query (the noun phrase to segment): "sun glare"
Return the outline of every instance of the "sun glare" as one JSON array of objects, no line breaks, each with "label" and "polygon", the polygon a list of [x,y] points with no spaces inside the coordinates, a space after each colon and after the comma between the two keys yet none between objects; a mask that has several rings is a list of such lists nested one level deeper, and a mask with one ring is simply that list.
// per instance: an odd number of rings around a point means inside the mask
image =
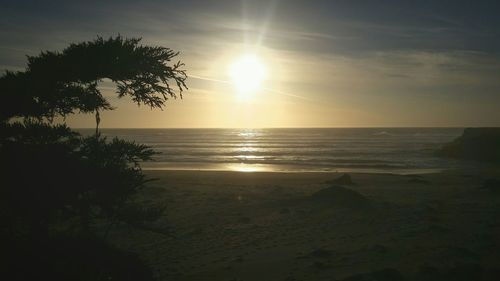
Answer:
[{"label": "sun glare", "polygon": [[247,97],[251,94],[257,91],[260,87],[262,82],[266,77],[267,71],[263,63],[259,60],[257,56],[248,54],[241,57],[234,61],[229,70],[229,74],[234,84],[237,89],[239,94]]}]

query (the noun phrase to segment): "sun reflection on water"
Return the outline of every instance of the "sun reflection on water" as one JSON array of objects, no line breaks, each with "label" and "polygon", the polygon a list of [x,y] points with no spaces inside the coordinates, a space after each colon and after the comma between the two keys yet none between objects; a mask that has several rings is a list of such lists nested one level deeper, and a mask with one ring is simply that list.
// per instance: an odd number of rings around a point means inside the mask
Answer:
[{"label": "sun reflection on water", "polygon": [[227,166],[228,170],[240,172],[261,172],[268,171],[268,169],[263,165],[255,164],[251,164],[239,163],[237,164],[230,164]]},{"label": "sun reflection on water", "polygon": [[253,147],[255,145],[251,144],[240,144],[240,147],[237,148],[237,152],[253,152],[257,151],[257,148]]},{"label": "sun reflection on water", "polygon": [[238,132],[237,136],[242,138],[249,139],[258,137],[262,135],[262,133],[260,130],[252,129],[246,129],[244,130],[240,130],[242,131]]},{"label": "sun reflection on water", "polygon": [[[238,137],[239,137],[241,142],[239,143],[235,152],[238,152],[243,154],[245,153],[252,152],[256,152],[257,150],[256,146],[258,145],[258,137],[260,134],[258,131],[254,130],[243,130],[238,133]],[[252,155],[238,155],[234,157],[239,159],[243,158],[248,159],[255,158],[258,156]]]}]

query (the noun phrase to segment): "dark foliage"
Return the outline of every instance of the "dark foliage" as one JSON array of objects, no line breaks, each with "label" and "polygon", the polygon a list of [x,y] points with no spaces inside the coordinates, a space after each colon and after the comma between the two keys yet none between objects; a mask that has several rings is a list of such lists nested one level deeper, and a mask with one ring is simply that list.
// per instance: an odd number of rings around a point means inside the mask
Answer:
[{"label": "dark foliage", "polygon": [[[140,39],[125,39],[119,36],[107,39],[99,38],[94,41],[71,45],[61,52],[44,52],[37,56],[28,58],[28,66],[25,72],[8,72],[0,78],[0,97],[4,100],[0,105],[0,234],[1,240],[5,245],[1,258],[9,260],[7,271],[14,274],[23,266],[33,273],[21,272],[16,280],[29,280],[33,277],[55,280],[151,280],[151,275],[137,258],[109,246],[93,232],[92,223],[98,220],[112,226],[118,222],[141,227],[161,216],[165,207],[139,204],[137,198],[145,183],[149,181],[141,171],[140,162],[150,160],[155,152],[146,146],[116,138],[110,139],[101,136],[98,130],[99,120],[99,111],[113,109],[97,88],[99,81],[106,78],[116,83],[118,96],[130,96],[134,102],[156,108],[162,108],[169,97],[177,97],[176,93],[169,83],[173,82],[180,95],[185,88],[186,76],[181,63],[167,64],[178,54],[168,48],[139,45]],[[79,112],[96,114],[96,135],[84,137],[63,124],[53,124],[53,118]]]},{"label": "dark foliage", "polygon": [[[139,46],[140,39],[126,39],[119,36],[107,39],[99,38],[93,41],[76,44],[72,44],[61,52],[43,52],[37,57],[28,57],[28,66],[24,72],[8,72],[0,78],[0,94],[3,101],[0,105],[0,122],[13,117],[51,118],[79,112],[87,113],[102,110],[109,110],[113,108],[98,89],[98,83],[104,79],[109,79],[117,84],[117,93],[119,97],[130,96],[138,105],[144,104],[153,108],[162,108],[169,97],[177,98],[176,88],[182,98],[182,91],[187,88],[185,84],[186,76],[182,63],[177,62],[172,65],[168,65],[179,53],[163,47]],[[176,87],[172,87],[172,82]]]},{"label": "dark foliage", "polygon": [[7,259],[3,259],[7,271],[1,272],[3,279],[12,281],[19,280],[79,280],[83,281],[94,280],[147,281],[154,280],[151,270],[143,264],[137,255],[120,250],[93,236],[74,236],[60,235],[43,240],[31,241],[26,242],[25,240],[12,242],[3,249],[3,253],[10,253]]}]

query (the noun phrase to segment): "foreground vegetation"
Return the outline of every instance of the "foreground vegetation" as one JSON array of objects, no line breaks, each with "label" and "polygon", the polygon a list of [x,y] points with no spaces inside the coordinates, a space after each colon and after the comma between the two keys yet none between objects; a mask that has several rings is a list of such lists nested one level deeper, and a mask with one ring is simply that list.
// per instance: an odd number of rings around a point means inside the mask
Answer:
[{"label": "foreground vegetation", "polygon": [[[139,163],[151,159],[155,152],[146,146],[116,138],[108,139],[99,134],[100,112],[114,109],[99,90],[99,82],[107,78],[115,83],[118,97],[128,96],[139,105],[143,104],[153,108],[162,108],[167,100],[179,96],[186,87],[185,83],[186,75],[180,62],[170,63],[179,54],[167,48],[140,45],[140,39],[126,39],[119,36],[106,39],[98,38],[94,41],[72,44],[61,52],[43,52],[37,57],[28,57],[28,65],[25,71],[5,73],[0,79],[0,94],[3,101],[0,105],[0,173],[1,180],[0,211],[2,254],[10,280],[30,280],[34,279],[63,280],[151,280],[154,276],[135,256],[108,245],[104,239],[110,227],[117,224],[127,224],[141,227],[161,216],[164,206],[140,203],[138,195],[148,180],[142,172]],[[53,121],[77,113],[95,114],[97,130],[93,136],[83,137],[63,123]],[[97,221],[101,225],[98,232],[93,226]]]}]

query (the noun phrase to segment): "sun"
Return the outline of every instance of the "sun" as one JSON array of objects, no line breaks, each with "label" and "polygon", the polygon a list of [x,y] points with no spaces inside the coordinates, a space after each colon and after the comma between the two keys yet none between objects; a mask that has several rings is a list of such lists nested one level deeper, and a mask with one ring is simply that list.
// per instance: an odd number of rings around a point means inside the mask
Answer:
[{"label": "sun", "polygon": [[267,70],[265,66],[256,55],[251,54],[247,54],[240,57],[234,61],[231,65],[229,69],[229,74],[239,94],[247,97],[255,92],[260,89],[262,83],[267,75]]}]

